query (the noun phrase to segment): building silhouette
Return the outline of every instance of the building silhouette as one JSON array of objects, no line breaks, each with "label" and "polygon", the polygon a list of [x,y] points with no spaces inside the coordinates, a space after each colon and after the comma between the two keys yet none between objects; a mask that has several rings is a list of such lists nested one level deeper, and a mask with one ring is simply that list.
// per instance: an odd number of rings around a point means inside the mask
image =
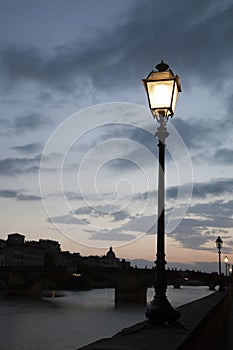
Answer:
[{"label": "building silhouette", "polygon": [[7,240],[0,239],[0,266],[29,266],[61,267],[66,268],[72,272],[74,271],[78,271],[80,266],[85,266],[89,268],[93,267],[114,268],[130,268],[130,262],[126,262],[125,259],[120,260],[115,254],[111,246],[105,256],[91,256],[83,257],[78,253],[71,253],[68,251],[62,251],[59,242],[48,239],[39,239],[39,241],[25,241],[25,236],[18,233],[8,234]]}]

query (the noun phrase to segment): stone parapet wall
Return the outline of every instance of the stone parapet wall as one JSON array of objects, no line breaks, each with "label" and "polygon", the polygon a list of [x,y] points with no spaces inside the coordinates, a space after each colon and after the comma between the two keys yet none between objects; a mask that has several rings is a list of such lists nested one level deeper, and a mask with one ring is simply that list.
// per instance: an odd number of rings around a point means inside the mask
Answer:
[{"label": "stone parapet wall", "polygon": [[233,291],[233,286],[222,292],[216,292],[209,296],[182,306],[178,308],[182,315],[180,319],[180,323],[176,325],[151,326],[147,320],[123,330],[111,338],[103,339],[88,345],[81,348],[83,350],[152,350],[197,350],[208,349],[215,350],[219,349],[223,334],[228,311],[232,303]]}]

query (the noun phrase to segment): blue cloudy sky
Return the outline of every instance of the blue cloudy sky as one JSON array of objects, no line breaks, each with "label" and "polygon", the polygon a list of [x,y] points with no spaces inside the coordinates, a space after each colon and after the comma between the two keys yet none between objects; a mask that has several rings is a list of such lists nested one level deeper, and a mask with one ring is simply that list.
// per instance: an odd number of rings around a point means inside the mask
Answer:
[{"label": "blue cloudy sky", "polygon": [[60,241],[63,250],[78,251],[82,254],[103,254],[110,245],[114,246],[118,256],[134,259],[147,259],[153,261],[155,253],[155,229],[157,197],[157,142],[154,137],[157,126],[148,109],[145,91],[141,82],[161,59],[165,60],[173,71],[180,76],[182,87],[175,114],[168,126],[170,135],[167,141],[166,193],[167,223],[167,260],[171,263],[185,263],[208,269],[208,264],[217,270],[217,256],[214,241],[220,235],[224,242],[223,252],[232,262],[233,226],[233,178],[232,173],[233,147],[233,68],[232,63],[233,1],[202,0],[153,0],[67,0],[20,0],[0,0],[0,133],[1,137],[0,166],[1,238],[5,239],[8,233],[21,232],[29,239],[49,238]]}]

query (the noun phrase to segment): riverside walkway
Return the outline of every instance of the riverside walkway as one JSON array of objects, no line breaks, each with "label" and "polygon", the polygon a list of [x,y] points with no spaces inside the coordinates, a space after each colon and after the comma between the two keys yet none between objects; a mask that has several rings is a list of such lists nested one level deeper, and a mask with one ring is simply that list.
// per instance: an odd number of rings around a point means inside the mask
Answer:
[{"label": "riverside walkway", "polygon": [[228,311],[227,318],[223,334],[220,348],[226,350],[233,350],[233,300]]},{"label": "riverside walkway", "polygon": [[180,324],[173,326],[169,325],[155,326],[151,326],[149,322],[145,321],[123,330],[115,335],[111,338],[102,339],[83,347],[79,350],[149,350],[153,349],[158,350],[199,350],[211,348],[211,350],[216,350],[224,348],[226,350],[233,350],[233,285],[224,292],[216,292],[209,296],[182,306],[178,308],[181,313]]}]

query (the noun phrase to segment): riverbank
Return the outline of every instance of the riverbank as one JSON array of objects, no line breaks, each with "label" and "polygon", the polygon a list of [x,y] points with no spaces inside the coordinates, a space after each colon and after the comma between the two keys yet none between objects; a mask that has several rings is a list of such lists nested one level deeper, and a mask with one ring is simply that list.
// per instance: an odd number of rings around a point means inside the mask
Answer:
[{"label": "riverbank", "polygon": [[160,326],[151,326],[149,322],[145,321],[123,330],[111,338],[106,339],[102,339],[87,346],[78,349],[81,350],[96,350],[100,349],[129,350],[148,350],[152,349],[167,350],[191,350],[211,348],[213,350],[217,350],[222,342],[224,331],[229,310],[232,306],[233,286],[224,292],[217,292],[209,296],[182,306],[178,308],[182,315],[179,321],[181,325],[173,326],[168,325]]}]

